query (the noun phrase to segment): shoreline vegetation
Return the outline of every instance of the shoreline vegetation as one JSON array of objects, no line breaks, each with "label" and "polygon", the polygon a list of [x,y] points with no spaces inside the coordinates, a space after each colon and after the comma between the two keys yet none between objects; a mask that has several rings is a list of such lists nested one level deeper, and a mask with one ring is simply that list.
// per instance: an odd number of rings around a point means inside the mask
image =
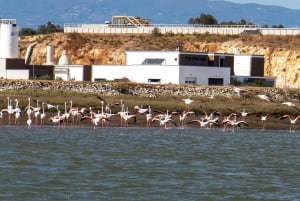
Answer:
[{"label": "shoreline vegetation", "polygon": [[[179,117],[185,111],[193,111],[193,115],[188,116],[186,123],[190,121],[204,117],[205,113],[209,114],[217,111],[219,114],[219,127],[222,128],[221,121],[228,115],[236,112],[238,121],[242,118],[240,113],[244,108],[250,115],[245,118],[249,125],[242,128],[261,129],[262,127],[261,115],[270,115],[266,122],[266,129],[277,129],[288,130],[291,122],[287,119],[280,119],[283,115],[288,114],[295,117],[300,115],[298,108],[300,97],[299,89],[255,87],[215,86],[175,85],[161,85],[132,83],[127,81],[111,82],[90,82],[35,80],[0,80],[0,105],[1,109],[7,108],[9,103],[15,108],[15,100],[18,100],[18,105],[22,111],[22,115],[19,124],[26,124],[26,120],[25,109],[28,105],[28,97],[32,100],[31,105],[35,107],[38,101],[41,107],[42,102],[58,106],[61,113],[65,113],[65,110],[69,110],[72,101],[72,107],[83,108],[83,107],[90,108],[96,112],[102,110],[102,106],[111,105],[122,102],[131,114],[136,114],[137,118],[136,122],[129,120],[129,126],[146,126],[146,119],[144,114],[138,114],[134,107],[135,105],[146,109],[150,105],[154,117],[160,111],[176,112],[174,119],[178,126],[180,125]],[[44,108],[47,115],[46,124],[52,124],[47,119],[52,115],[58,114],[55,109],[50,109]],[[110,122],[110,126],[120,126],[120,117],[114,116]],[[111,113],[118,113],[121,109],[119,103],[116,107],[111,107]],[[7,118],[8,114],[3,114],[2,119],[2,125],[8,124]],[[271,98],[270,102],[262,99],[257,95],[265,95]],[[188,98],[192,100],[188,110],[184,100]],[[284,104],[281,104],[285,102],[294,102],[296,105],[292,107]],[[185,127],[199,127],[199,124],[186,124]],[[93,125],[90,121],[82,121],[83,125]],[[152,122],[151,125],[159,127],[159,122]],[[34,119],[32,125],[37,123]],[[296,130],[300,127],[296,124]],[[8,103],[8,96],[11,101]]]}]

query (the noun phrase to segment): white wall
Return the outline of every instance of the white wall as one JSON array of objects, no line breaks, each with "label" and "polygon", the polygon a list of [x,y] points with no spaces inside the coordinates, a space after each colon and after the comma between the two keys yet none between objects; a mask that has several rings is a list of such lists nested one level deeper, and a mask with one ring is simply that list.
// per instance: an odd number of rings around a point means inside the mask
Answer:
[{"label": "white wall", "polygon": [[184,84],[185,82],[185,78],[188,77],[196,77],[197,79],[197,83],[195,84],[202,85],[208,85],[208,79],[211,78],[223,78],[224,80],[224,85],[229,85],[230,83],[230,68],[220,67],[206,67],[200,66],[202,67],[190,66],[180,66],[180,84]]},{"label": "white wall", "polygon": [[18,26],[15,24],[8,23],[6,24],[0,24],[0,58],[18,58],[19,51],[18,46]]},{"label": "white wall", "polygon": [[252,56],[250,55],[234,55],[234,75],[237,76],[251,76],[251,60]]},{"label": "white wall", "polygon": [[55,75],[53,76],[56,78],[62,78],[62,79],[67,81],[70,80],[79,81],[83,81],[83,66],[81,65],[55,65],[55,69],[61,69],[66,69],[66,72],[69,72],[69,74],[61,73],[55,73],[55,70],[54,71]]},{"label": "white wall", "polygon": [[27,69],[6,69],[6,63],[7,59],[5,57],[4,59],[0,59],[0,78],[9,79],[24,79],[28,80],[29,78],[29,70]]},{"label": "white wall", "polygon": [[126,65],[140,65],[146,58],[157,59],[165,59],[165,62],[162,64],[165,65],[178,65],[179,63],[179,51],[126,51]]},{"label": "white wall", "polygon": [[0,57],[0,78],[3,77],[1,78],[6,78],[6,59],[1,59]]},{"label": "white wall", "polygon": [[101,65],[92,65],[92,82],[96,79],[101,79],[112,80],[126,78],[133,82],[142,83],[148,83],[148,79],[160,79],[162,84],[166,84],[170,83],[177,84],[179,83],[179,66],[171,66],[149,65],[139,65],[123,66]]},{"label": "white wall", "polygon": [[16,70],[6,70],[7,79],[23,79],[28,80],[29,78],[29,70],[27,69],[20,69]]},{"label": "white wall", "polygon": [[230,68],[208,67],[182,66],[171,66],[149,65],[140,65],[122,66],[100,65],[92,65],[92,80],[90,81],[95,81],[95,79],[103,79],[109,81],[117,79],[128,78],[130,81],[140,83],[148,83],[149,79],[160,79],[160,84],[185,84],[185,77],[197,77],[197,84],[202,85],[208,85],[208,78],[224,78],[224,85],[230,84]]}]

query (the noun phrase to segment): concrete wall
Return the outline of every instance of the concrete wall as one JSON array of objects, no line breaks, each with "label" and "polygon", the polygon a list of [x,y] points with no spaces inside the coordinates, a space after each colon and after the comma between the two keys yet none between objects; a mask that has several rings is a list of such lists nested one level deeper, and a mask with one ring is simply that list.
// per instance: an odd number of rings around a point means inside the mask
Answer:
[{"label": "concrete wall", "polygon": [[150,65],[141,65],[122,66],[102,65],[92,65],[92,81],[99,79],[113,80],[118,79],[128,78],[130,81],[140,83],[148,83],[148,79],[160,79],[160,84],[166,84],[170,83],[177,84],[179,83],[179,66],[172,66]]},{"label": "concrete wall", "polygon": [[209,67],[185,66],[180,66],[180,72],[179,70],[180,77],[180,81],[178,81],[182,84],[186,84],[185,83],[186,78],[192,77],[196,77],[197,79],[197,83],[195,84],[202,85],[206,85],[210,84],[208,82],[209,78],[223,78],[224,82],[223,85],[229,85],[230,83],[230,68],[221,67],[223,68],[217,67]]},{"label": "concrete wall", "polygon": [[171,32],[175,34],[192,34],[196,33],[203,34],[208,33],[212,34],[233,35],[240,34],[246,31],[258,31],[264,35],[300,35],[300,28],[260,28],[256,26],[223,26],[219,25],[215,26],[211,25],[212,26],[196,26],[186,24],[182,25],[174,24],[155,24],[148,26],[135,27],[123,25],[123,26],[117,25],[119,26],[110,26],[106,24],[74,24],[66,23],[64,26],[64,33],[70,33],[74,32],[79,33],[95,33],[118,34],[150,34],[153,32],[154,28],[158,28],[162,34],[169,33]]},{"label": "concrete wall", "polygon": [[57,78],[61,78],[64,80],[70,80],[79,81],[83,81],[83,76],[84,78],[83,71],[84,73],[83,67],[84,69],[83,65],[55,65],[54,76],[57,80]]},{"label": "concrete wall", "polygon": [[163,65],[178,65],[179,63],[179,51],[126,51],[126,64],[129,65],[140,65],[146,58],[157,59],[165,59],[165,61],[163,63]]},{"label": "concrete wall", "polygon": [[224,78],[224,85],[228,85],[230,82],[230,68],[209,67],[185,66],[176,66],[146,65],[117,66],[105,65],[92,65],[92,81],[103,80],[111,81],[111,80],[127,78],[132,82],[143,83],[149,83],[149,81],[159,80],[161,84],[186,84],[186,78],[191,78],[195,77],[197,81],[195,84],[204,85],[208,85],[208,78]]},{"label": "concrete wall", "polygon": [[29,71],[28,69],[24,69],[24,70],[19,69],[17,70],[6,70],[6,79],[21,79],[28,80],[29,78]]},{"label": "concrete wall", "polygon": [[251,55],[235,55],[234,58],[234,75],[237,76],[251,76]]}]

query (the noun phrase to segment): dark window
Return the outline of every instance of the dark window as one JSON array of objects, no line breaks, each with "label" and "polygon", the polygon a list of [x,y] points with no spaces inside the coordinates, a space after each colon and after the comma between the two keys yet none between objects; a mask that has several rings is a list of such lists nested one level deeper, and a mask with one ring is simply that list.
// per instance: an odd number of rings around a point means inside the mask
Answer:
[{"label": "dark window", "polygon": [[142,65],[162,65],[162,64],[165,60],[166,59],[154,58],[146,58],[142,63]]},{"label": "dark window", "polygon": [[161,81],[161,79],[148,79],[148,83],[160,83]]},{"label": "dark window", "polygon": [[105,82],[107,80],[104,78],[95,78],[94,81],[97,82]]},{"label": "dark window", "polygon": [[208,85],[219,85],[223,86],[224,84],[224,79],[222,78],[208,78]]},{"label": "dark window", "polygon": [[220,58],[220,67],[224,67],[224,58]]}]

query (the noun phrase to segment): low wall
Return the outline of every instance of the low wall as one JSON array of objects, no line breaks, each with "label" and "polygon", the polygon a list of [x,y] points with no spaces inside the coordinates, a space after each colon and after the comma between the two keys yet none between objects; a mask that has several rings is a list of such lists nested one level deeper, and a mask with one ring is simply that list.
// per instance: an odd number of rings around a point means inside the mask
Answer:
[{"label": "low wall", "polygon": [[251,34],[251,31],[257,31],[264,35],[300,35],[300,28],[260,28],[254,25],[250,26],[250,25],[223,26],[219,25],[211,26],[192,25],[160,24],[156,24],[145,26],[136,26],[138,27],[123,25],[118,25],[96,24],[73,24],[69,23],[64,25],[64,33],[91,33],[114,34],[151,34],[156,27],[163,34],[169,33],[180,34],[192,34],[196,33],[201,34],[209,33],[212,34],[231,35],[235,35],[240,34],[244,32]]},{"label": "low wall", "polygon": [[46,90],[66,90],[87,93],[95,93],[104,96],[112,96],[127,95],[147,97],[153,98],[166,95],[167,96],[202,96],[206,97],[223,96],[230,97],[242,95],[246,97],[251,95],[262,94],[267,94],[273,96],[273,99],[277,99],[279,100],[288,98],[291,99],[300,99],[300,94],[299,90],[291,90],[279,88],[261,88],[257,87],[247,88],[243,88],[244,92],[240,94],[236,92],[233,86],[209,86],[187,85],[165,85],[139,84],[124,82],[83,82],[51,81],[46,81],[4,80],[0,80],[0,91],[13,90],[35,89]]}]

